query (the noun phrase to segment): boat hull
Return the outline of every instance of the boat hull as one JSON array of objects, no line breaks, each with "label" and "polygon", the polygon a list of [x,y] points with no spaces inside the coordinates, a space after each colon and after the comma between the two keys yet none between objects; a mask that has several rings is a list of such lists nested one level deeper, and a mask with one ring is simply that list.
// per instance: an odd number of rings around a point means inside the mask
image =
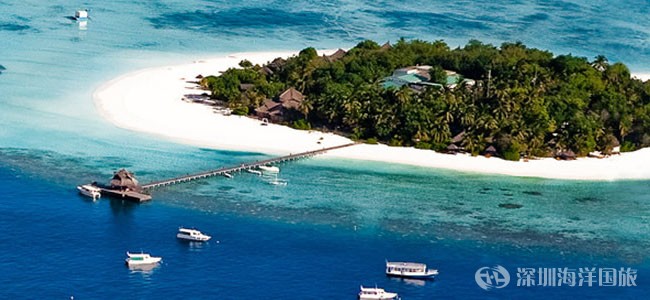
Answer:
[{"label": "boat hull", "polygon": [[274,166],[258,166],[259,170],[265,173],[279,173],[279,168]]},{"label": "boat hull", "polygon": [[434,279],[437,274],[438,276],[438,273],[428,274],[402,274],[390,273],[386,273],[387,276],[394,277],[412,279]]},{"label": "boat hull", "polygon": [[101,197],[101,193],[97,191],[92,191],[87,189],[82,186],[78,186],[77,188],[80,194],[81,194],[88,197],[93,198],[93,200],[95,200]]},{"label": "boat hull", "polygon": [[142,266],[151,265],[159,263],[162,259],[162,257],[158,257],[152,256],[146,253],[138,253],[140,254],[127,252],[127,257],[125,260],[126,265],[130,267],[137,266]]},{"label": "boat hull", "polygon": [[181,234],[177,234],[177,238],[181,240],[191,241],[196,242],[204,242],[209,240],[212,238],[209,236],[201,236],[203,237],[192,236]]},{"label": "boat hull", "polygon": [[143,266],[156,264],[160,262],[162,258],[160,257],[151,257],[151,258],[144,260],[132,260],[128,258],[124,261],[129,267],[136,266]]},{"label": "boat hull", "polygon": [[357,299],[360,300],[392,300],[397,299],[398,295],[397,294],[389,293],[392,295],[387,295],[375,297],[369,296],[371,297],[365,296],[358,296]]}]

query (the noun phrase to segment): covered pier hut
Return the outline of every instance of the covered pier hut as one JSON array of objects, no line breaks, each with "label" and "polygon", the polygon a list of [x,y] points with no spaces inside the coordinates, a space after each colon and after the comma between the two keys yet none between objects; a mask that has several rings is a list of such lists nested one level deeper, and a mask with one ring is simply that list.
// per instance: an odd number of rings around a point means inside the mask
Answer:
[{"label": "covered pier hut", "polygon": [[121,169],[115,173],[110,182],[111,189],[122,190],[141,191],[141,188],[137,179],[136,179],[134,174],[130,172],[125,169]]}]

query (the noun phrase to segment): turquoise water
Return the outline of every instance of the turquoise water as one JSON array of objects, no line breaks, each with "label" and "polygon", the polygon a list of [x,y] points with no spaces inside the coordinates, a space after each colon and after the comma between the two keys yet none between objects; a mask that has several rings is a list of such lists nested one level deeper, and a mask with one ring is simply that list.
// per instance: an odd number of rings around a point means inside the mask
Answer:
[{"label": "turquoise water", "polygon": [[[455,46],[473,38],[496,43],[516,40],[553,51],[588,56],[606,54],[612,61],[623,60],[636,72],[650,72],[650,22],[648,1],[493,1],[489,3],[426,1],[328,1],[317,3],[302,1],[165,1],[92,3],[61,1],[12,3],[0,0],[0,64],[7,68],[0,76],[0,224],[5,229],[0,237],[0,271],[11,276],[0,280],[1,298],[135,298],[184,297],[188,291],[177,288],[179,280],[200,288],[186,296],[197,298],[253,299],[259,296],[250,287],[264,287],[270,298],[314,299],[314,287],[330,298],[353,298],[360,284],[382,286],[401,293],[404,299],[432,299],[432,295],[458,298],[573,296],[632,298],[648,293],[648,247],[650,243],[650,202],[647,181],[587,182],[490,176],[376,163],[318,158],[281,166],[281,177],[290,183],[284,187],[274,186],[251,174],[236,174],[234,179],[217,178],[155,191],[155,201],[139,206],[104,200],[93,204],[78,196],[73,188],[77,183],[108,179],[121,166],[133,170],[142,182],[265,158],[264,154],[199,149],[116,128],[99,116],[92,102],[92,92],[103,83],[128,71],[244,51],[295,50],[308,46],[320,48],[348,47],[367,37],[381,42],[401,38],[442,39]],[[496,264],[508,267],[633,267],[639,269],[638,288],[512,288],[486,293],[473,282],[477,268]],[[384,278],[381,267],[384,259],[425,261],[441,269],[439,280],[419,285]],[[165,257],[165,263],[152,273],[131,273],[121,264],[125,251],[142,249]],[[177,243],[173,237],[177,225],[196,226],[214,233],[216,241],[199,248]],[[80,8],[89,8],[91,18],[85,30],[67,18]],[[25,267],[23,252],[37,256]],[[15,234],[31,237],[16,241]],[[511,209],[498,206],[520,205]]]}]

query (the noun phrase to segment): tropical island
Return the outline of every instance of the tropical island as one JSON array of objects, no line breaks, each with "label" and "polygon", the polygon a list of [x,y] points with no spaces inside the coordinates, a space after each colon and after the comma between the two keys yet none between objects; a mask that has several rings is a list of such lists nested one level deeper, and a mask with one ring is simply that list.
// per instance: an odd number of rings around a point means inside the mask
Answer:
[{"label": "tropical island", "polygon": [[[331,147],[350,143],[352,137],[366,142],[354,146],[327,152],[318,158],[318,162],[352,165],[366,161],[451,170],[476,174],[486,174],[563,179],[592,180],[650,179],[650,147],[611,156],[605,159],[578,157],[574,160],[560,160],[540,157],[511,161],[482,155],[474,156],[468,152],[451,155],[430,150],[436,146],[431,141],[435,132],[419,131],[428,134],[429,142],[406,135],[402,140],[402,146],[390,146],[379,142],[397,143],[394,135],[378,136],[377,144],[372,144],[372,137],[365,131],[358,131],[363,135],[353,136],[355,127],[372,129],[368,112],[360,109],[358,102],[349,102],[349,98],[337,97],[327,106],[347,104],[331,118],[350,125],[328,125],[321,121],[331,117],[317,112],[322,108],[306,87],[313,85],[304,80],[306,86],[276,83],[268,98],[260,97],[250,105],[240,105],[241,95],[261,95],[255,84],[241,82],[274,82],[272,78],[284,73],[276,65],[284,65],[285,70],[289,70],[290,62],[312,51],[307,49],[301,56],[299,51],[275,51],[222,54],[207,58],[194,58],[186,63],[138,70],[115,78],[101,85],[93,94],[94,103],[101,116],[116,126],[197,147],[278,155],[284,155]],[[385,67],[386,75],[376,75],[376,87],[373,82],[359,84],[379,93],[396,93],[401,90],[390,87],[389,81],[399,84],[402,79],[413,80],[413,76],[400,75],[404,68],[421,76],[426,61],[413,64],[409,61]],[[428,91],[417,92],[418,84],[408,83],[409,89],[404,94],[433,95],[462,93],[461,89],[471,88],[471,80],[479,87],[485,84],[487,79],[444,66],[449,71],[456,70],[457,77],[446,71],[447,77],[464,83],[435,90],[434,83],[426,83]],[[233,98],[214,96],[198,83],[220,78],[211,75],[237,73],[252,74],[254,80],[239,80],[227,84],[236,87]],[[353,57],[355,51],[331,50],[317,50],[318,58],[311,53],[312,61],[320,65],[332,64],[323,58],[345,66],[344,61]],[[380,102],[388,108],[375,116],[389,117],[390,126],[397,132],[406,132],[404,126],[396,121],[407,112],[395,110],[397,102]],[[454,119],[449,128],[450,144],[466,147],[467,143],[458,133],[458,120]],[[437,107],[429,108],[426,103],[409,102],[411,109],[426,109],[438,116],[447,103],[435,99]],[[596,70],[586,59],[572,58],[585,66],[585,72],[596,75]],[[642,87],[647,90],[647,84],[626,77],[618,79],[631,83],[626,87]],[[365,127],[352,123],[350,111],[360,113]],[[359,95],[361,88],[341,87],[348,95]],[[641,132],[634,128],[634,135],[628,132],[622,140],[623,145]],[[430,116],[422,120],[409,116],[408,122],[434,122]],[[302,118],[305,126],[323,130],[298,130]],[[493,145],[497,156],[495,138],[491,143],[484,138],[486,149]],[[496,85],[495,70],[491,69],[490,85]],[[646,91],[634,101],[647,103]],[[527,110],[531,107],[525,102],[513,109]],[[475,101],[472,109],[485,108],[485,104]],[[359,59],[356,67],[360,68],[370,62]],[[342,72],[342,76],[360,77],[352,72]],[[452,102],[450,106],[460,112],[459,102]],[[359,50],[376,53],[384,56],[380,50]],[[490,88],[490,97],[494,97],[495,88]],[[306,116],[300,108],[309,108]],[[620,118],[615,116],[608,118],[609,122]],[[634,78],[648,75],[634,73]],[[331,85],[328,89],[333,89],[342,85]],[[399,48],[400,41],[390,48]],[[407,146],[417,145],[425,150]],[[616,130],[611,132],[618,139]],[[632,119],[636,123],[644,119]]]},{"label": "tropical island", "polygon": [[498,47],[473,40],[463,47],[452,49],[442,41],[402,40],[392,45],[387,43],[382,46],[373,41],[363,41],[347,51],[340,49],[332,54],[319,56],[314,48],[307,48],[287,59],[277,58],[261,66],[242,59],[238,68],[229,68],[219,76],[208,76],[200,79],[201,86],[211,91],[211,97],[228,106],[234,114],[251,115],[298,129],[316,129],[340,133],[354,140],[398,146],[411,146],[443,152],[462,152],[500,156],[508,160],[518,160],[522,157],[558,157],[568,159],[591,154],[598,156],[620,151],[625,152],[650,146],[650,82],[632,78],[629,69],[620,62],[610,64],[604,56],[596,56],[594,60],[570,55],[555,55],[551,52],[527,47],[520,43],[505,43]]}]

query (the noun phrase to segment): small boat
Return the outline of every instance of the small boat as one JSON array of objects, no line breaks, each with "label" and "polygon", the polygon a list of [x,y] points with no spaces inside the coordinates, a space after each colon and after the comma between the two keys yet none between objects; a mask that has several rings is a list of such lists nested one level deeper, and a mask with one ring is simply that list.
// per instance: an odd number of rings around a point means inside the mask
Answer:
[{"label": "small boat", "polygon": [[262,172],[258,170],[249,169],[245,170],[249,173],[250,173],[258,175],[262,175]]},{"label": "small boat", "polygon": [[78,21],[86,21],[88,18],[88,10],[79,10],[75,12],[74,19]]},{"label": "small boat", "polygon": [[153,257],[146,253],[134,253],[126,252],[127,256],[126,260],[125,261],[128,267],[135,266],[139,266],[144,265],[155,264],[161,261],[162,257]]},{"label": "small boat", "polygon": [[200,231],[195,229],[189,229],[180,227],[178,232],[177,234],[177,238],[180,239],[191,241],[207,241],[211,239],[211,236],[204,234]]},{"label": "small boat", "polygon": [[232,177],[234,176],[229,173],[223,173],[223,176],[227,178],[234,178]]},{"label": "small boat", "polygon": [[278,167],[274,166],[267,166],[263,165],[258,167],[262,172],[273,173],[279,173],[280,171],[280,169]]},{"label": "small boat", "polygon": [[80,194],[93,198],[93,201],[101,197],[101,189],[93,185],[89,184],[87,184],[83,185],[77,186],[78,191],[79,189]]},{"label": "small boat", "polygon": [[386,261],[386,275],[406,278],[419,279],[423,279],[432,278],[440,273],[435,269],[428,269],[426,264],[410,262],[390,262]]},{"label": "small boat", "polygon": [[358,299],[361,300],[377,300],[398,299],[398,293],[386,292],[384,289],[375,287],[376,288],[368,288],[361,286],[361,290],[358,295]]}]

